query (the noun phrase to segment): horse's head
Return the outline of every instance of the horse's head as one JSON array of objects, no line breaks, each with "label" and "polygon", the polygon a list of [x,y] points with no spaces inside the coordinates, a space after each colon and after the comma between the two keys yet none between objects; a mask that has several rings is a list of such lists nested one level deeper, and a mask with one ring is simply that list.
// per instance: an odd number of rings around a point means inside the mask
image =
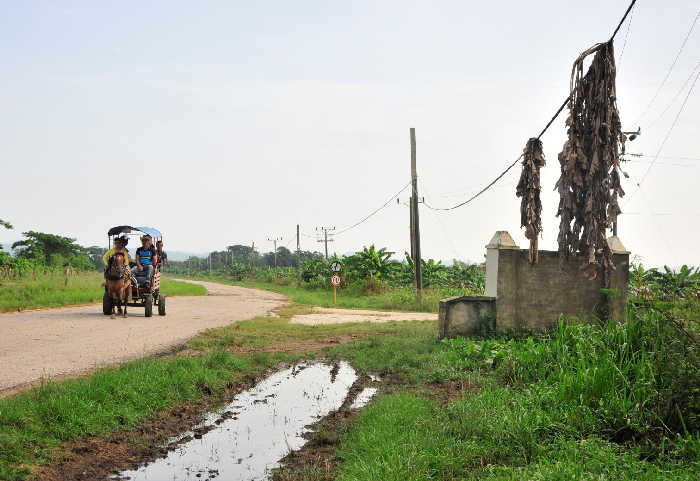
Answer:
[{"label": "horse's head", "polygon": [[117,252],[112,256],[111,265],[109,271],[111,276],[120,278],[125,277],[126,267],[126,260],[124,254]]}]

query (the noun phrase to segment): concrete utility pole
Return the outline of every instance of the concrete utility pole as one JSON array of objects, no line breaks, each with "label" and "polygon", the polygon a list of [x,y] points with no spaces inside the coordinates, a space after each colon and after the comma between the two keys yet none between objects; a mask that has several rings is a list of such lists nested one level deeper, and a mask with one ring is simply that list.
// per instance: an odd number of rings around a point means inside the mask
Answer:
[{"label": "concrete utility pole", "polygon": [[282,237],[274,237],[273,239],[269,238],[266,240],[273,242],[274,246],[274,264],[275,270],[277,267],[277,242],[282,240]]},{"label": "concrete utility pole", "polygon": [[416,147],[415,128],[411,127],[410,132],[411,160],[411,178],[412,182],[411,211],[411,244],[413,253],[414,271],[414,279],[417,297],[421,297],[422,283],[421,261],[420,238],[418,199],[417,174],[416,163]]},{"label": "concrete utility pole", "polygon": [[322,242],[324,243],[325,253],[325,258],[328,259],[328,242],[334,242],[333,238],[329,239],[328,234],[329,231],[333,231],[337,228],[335,227],[328,227],[320,226],[322,227],[317,227],[316,230],[319,231],[319,228],[323,233],[323,239],[320,239],[316,241],[318,242]]}]

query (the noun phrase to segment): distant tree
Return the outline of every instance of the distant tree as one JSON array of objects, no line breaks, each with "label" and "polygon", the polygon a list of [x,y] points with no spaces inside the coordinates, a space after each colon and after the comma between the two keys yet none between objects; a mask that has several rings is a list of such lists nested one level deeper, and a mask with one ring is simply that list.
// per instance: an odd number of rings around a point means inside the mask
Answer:
[{"label": "distant tree", "polygon": [[12,249],[19,249],[17,257],[31,259],[47,264],[56,264],[71,258],[80,256],[87,257],[84,248],[77,244],[75,239],[51,234],[32,231],[23,232],[23,235],[26,239],[12,243]]},{"label": "distant tree", "polygon": [[[0,226],[2,226],[7,229],[13,229],[13,226],[8,222],[1,219],[0,220]],[[4,245],[0,244],[0,253],[1,261],[4,262],[7,258],[7,254],[3,252],[3,246]]]}]

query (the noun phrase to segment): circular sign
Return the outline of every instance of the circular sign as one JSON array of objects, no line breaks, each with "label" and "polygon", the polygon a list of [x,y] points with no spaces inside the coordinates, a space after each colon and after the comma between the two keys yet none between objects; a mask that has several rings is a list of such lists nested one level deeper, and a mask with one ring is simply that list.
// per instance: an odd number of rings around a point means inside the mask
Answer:
[{"label": "circular sign", "polygon": [[341,282],[341,278],[340,275],[336,274],[335,274],[331,276],[331,285],[335,287],[340,286]]},{"label": "circular sign", "polygon": [[342,271],[342,264],[338,261],[333,261],[330,265],[330,270],[333,272],[337,272],[335,273]]}]

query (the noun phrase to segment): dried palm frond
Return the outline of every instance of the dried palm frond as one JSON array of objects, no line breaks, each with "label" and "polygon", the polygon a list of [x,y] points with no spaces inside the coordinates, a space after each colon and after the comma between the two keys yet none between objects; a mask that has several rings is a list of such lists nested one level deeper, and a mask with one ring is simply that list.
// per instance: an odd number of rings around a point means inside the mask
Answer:
[{"label": "dried palm frond", "polygon": [[545,165],[545,159],[542,150],[542,142],[536,138],[530,138],[523,152],[522,171],[520,179],[516,189],[516,195],[521,198],[521,227],[525,227],[525,236],[529,239],[530,243],[528,260],[530,264],[538,263],[538,237],[542,231],[541,218],[542,205],[540,198],[541,187],[540,182],[540,168]]},{"label": "dried palm frond", "polygon": [[[570,115],[566,122],[568,138],[559,156],[561,175],[556,186],[561,196],[557,215],[561,217],[558,239],[559,251],[562,259],[578,252],[586,259],[582,267],[587,278],[593,279],[597,278],[598,267],[602,265],[605,284],[609,283],[609,273],[614,268],[611,251],[606,241],[606,229],[611,228],[620,212],[618,198],[625,195],[620,183],[620,151],[624,152],[625,136],[622,131],[616,103],[615,70],[613,42],[598,44],[582,53],[574,63],[571,76],[569,107]],[[595,54],[587,73],[583,75],[584,60],[591,54]]]}]

